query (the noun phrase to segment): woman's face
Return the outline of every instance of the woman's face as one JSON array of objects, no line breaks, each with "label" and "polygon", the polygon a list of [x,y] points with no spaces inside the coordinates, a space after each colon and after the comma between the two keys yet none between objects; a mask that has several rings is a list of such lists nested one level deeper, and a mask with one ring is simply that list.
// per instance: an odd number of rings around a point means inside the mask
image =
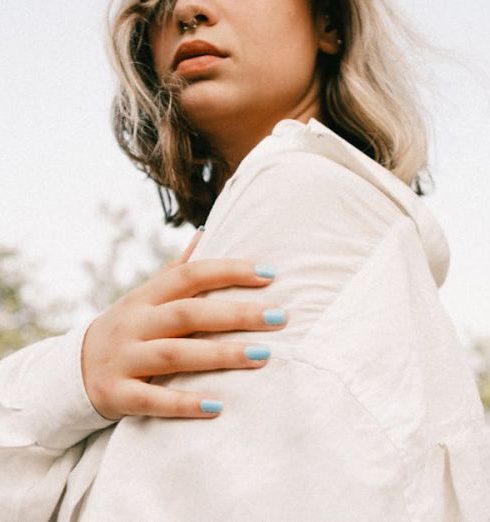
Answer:
[{"label": "woman's face", "polygon": [[[318,86],[315,76],[315,63],[319,48],[332,54],[338,51],[335,30],[325,34],[325,21],[313,19],[309,0],[177,0],[174,9],[160,25],[153,25],[151,33],[151,43],[157,74],[162,75],[171,71],[175,55],[182,43],[203,40],[220,50],[225,57],[215,58],[206,57],[183,60],[177,70],[190,83],[184,88],[181,101],[184,110],[196,129],[209,134],[232,132],[237,126],[252,133],[257,126],[267,126],[268,130],[282,118],[307,119],[318,114]],[[181,32],[179,20],[190,21],[195,15],[199,23],[196,28]]]}]

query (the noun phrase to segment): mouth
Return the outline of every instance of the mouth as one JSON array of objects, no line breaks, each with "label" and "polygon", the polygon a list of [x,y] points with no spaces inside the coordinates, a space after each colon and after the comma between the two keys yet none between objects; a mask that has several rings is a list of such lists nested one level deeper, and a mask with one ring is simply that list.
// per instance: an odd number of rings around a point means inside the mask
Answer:
[{"label": "mouth", "polygon": [[[226,58],[228,55],[224,52],[209,43],[202,40],[194,40],[183,44],[178,48],[171,66],[173,71],[179,69],[180,72],[184,68],[188,68],[191,63],[195,67],[209,65],[216,62],[220,59]],[[183,62],[187,62],[186,64],[180,65]]]}]

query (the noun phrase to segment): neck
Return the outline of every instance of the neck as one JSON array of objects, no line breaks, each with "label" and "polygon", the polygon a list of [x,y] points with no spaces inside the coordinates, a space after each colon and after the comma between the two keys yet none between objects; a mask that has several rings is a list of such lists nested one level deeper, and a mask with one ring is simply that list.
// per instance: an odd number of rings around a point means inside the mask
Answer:
[{"label": "neck", "polygon": [[251,150],[261,141],[270,134],[277,123],[284,119],[294,119],[306,123],[312,118],[320,119],[321,110],[317,90],[301,101],[299,105],[288,111],[278,112],[264,118],[265,113],[252,114],[248,113],[235,115],[226,121],[220,120],[218,129],[214,128],[212,132],[204,132],[211,146],[216,149],[228,164],[230,175],[235,171],[240,163]]}]

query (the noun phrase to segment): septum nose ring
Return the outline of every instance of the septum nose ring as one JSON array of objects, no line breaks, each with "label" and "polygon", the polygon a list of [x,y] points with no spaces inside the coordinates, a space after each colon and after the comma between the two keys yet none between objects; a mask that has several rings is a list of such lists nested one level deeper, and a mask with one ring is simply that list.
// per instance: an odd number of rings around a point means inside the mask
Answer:
[{"label": "septum nose ring", "polygon": [[188,22],[180,21],[180,27],[182,32],[186,32],[190,29],[196,29],[199,23],[196,17],[195,16]]}]

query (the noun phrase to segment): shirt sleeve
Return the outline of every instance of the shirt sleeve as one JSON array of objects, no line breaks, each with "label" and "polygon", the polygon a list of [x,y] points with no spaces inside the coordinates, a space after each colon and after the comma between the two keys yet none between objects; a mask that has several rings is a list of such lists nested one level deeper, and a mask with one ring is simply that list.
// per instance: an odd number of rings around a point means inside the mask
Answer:
[{"label": "shirt sleeve", "polygon": [[[256,469],[290,469],[281,476],[281,485],[291,482],[297,487],[292,505],[278,491],[278,483],[271,486],[251,469],[241,474],[241,482],[254,485],[248,493],[257,512],[281,513],[287,503],[289,513],[305,513],[306,505],[317,518],[328,508],[332,520],[352,518],[406,520],[484,520],[489,508],[487,496],[490,473],[482,463],[490,462],[490,441],[484,424],[482,406],[452,322],[443,307],[415,223],[370,183],[330,160],[305,153],[287,153],[242,176],[228,186],[221,203],[209,217],[205,233],[190,259],[233,257],[245,258],[276,266],[278,275],[272,284],[260,289],[228,288],[205,292],[206,297],[251,301],[272,300],[289,312],[290,321],[285,329],[274,332],[213,333],[204,337],[263,342],[272,346],[272,357],[263,374],[248,375],[241,388],[252,391],[262,399],[247,410],[248,398],[230,384],[233,395],[224,387],[217,392],[247,415],[243,438],[261,440],[261,451],[255,451]],[[230,453],[241,455],[247,442],[238,440]],[[311,376],[294,378],[296,368],[309,368]],[[295,455],[294,470],[288,464],[289,455]],[[303,445],[289,441],[294,432]],[[214,385],[203,377],[199,385]],[[340,392],[334,396],[332,382]]]},{"label": "shirt sleeve", "polygon": [[[226,288],[202,293],[213,298],[252,300],[271,300],[288,311],[290,319],[286,330],[274,332],[268,339],[286,340],[292,343],[299,341],[320,314],[332,304],[343,289],[365,263],[395,221],[403,215],[399,208],[380,191],[367,181],[346,168],[324,157],[304,152],[288,152],[273,157],[242,174],[234,183],[228,184],[206,222],[206,231],[190,257],[190,261],[201,258],[243,258],[260,263],[273,265],[277,270],[278,275],[272,284],[260,289],[240,288]],[[241,339],[248,340],[260,337],[260,332],[241,332]]]},{"label": "shirt sleeve", "polygon": [[84,440],[91,433],[115,422],[101,416],[92,405],[84,387],[81,369],[81,347],[88,324],[84,323],[64,335],[48,338],[19,350],[0,361],[0,502],[5,520],[23,520],[21,513],[33,515],[35,508],[37,520],[47,520],[61,495],[69,473],[83,452]]},{"label": "shirt sleeve", "polygon": [[[325,311],[331,308],[381,245],[402,213],[385,195],[351,171],[323,157],[301,152],[269,157],[266,162],[244,171],[223,189],[207,221],[205,231],[189,261],[207,258],[246,258],[277,267],[276,281],[260,289],[235,286],[203,292],[206,298],[236,301],[273,301],[287,310],[291,319],[285,329],[273,331],[195,332],[201,338],[260,342],[272,347],[271,361],[259,371],[186,372],[153,380],[183,391],[206,391],[224,400],[225,410],[212,424],[176,419],[171,424],[138,419],[120,426],[118,441],[109,449],[82,515],[92,520],[109,508],[111,519],[136,519],[149,506],[175,520],[381,520],[407,521],[403,498],[403,472],[392,446],[376,422],[335,373],[317,366],[314,356],[307,360],[304,339]],[[342,350],[341,346],[318,343],[317,350]],[[185,491],[192,491],[193,503],[183,501]],[[106,508],[108,490],[113,502]],[[132,480],[126,479],[126,470],[131,470]]]},{"label": "shirt sleeve", "polygon": [[[394,225],[372,256],[328,311],[322,314],[304,339],[302,359],[338,375],[351,395],[375,421],[386,438],[394,448],[403,467],[404,481],[403,489],[408,512],[412,520],[485,520],[490,510],[488,492],[490,485],[490,430],[485,424],[483,408],[467,359],[453,323],[441,302],[414,223],[407,216]],[[387,461],[384,465],[388,470],[392,463]]]}]

